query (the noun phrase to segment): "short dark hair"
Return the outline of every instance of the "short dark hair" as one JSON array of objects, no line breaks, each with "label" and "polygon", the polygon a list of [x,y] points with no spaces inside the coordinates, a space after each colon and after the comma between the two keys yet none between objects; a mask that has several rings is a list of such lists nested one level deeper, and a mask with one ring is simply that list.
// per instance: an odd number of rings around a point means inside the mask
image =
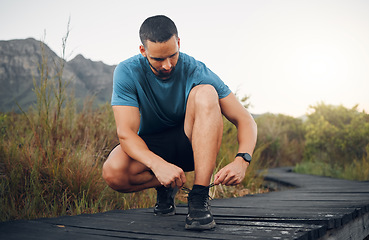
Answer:
[{"label": "short dark hair", "polygon": [[143,22],[140,28],[139,33],[140,39],[143,45],[146,46],[146,41],[148,40],[152,42],[158,42],[162,43],[167,41],[174,35],[178,38],[178,34],[176,26],[173,21],[169,18],[163,15],[158,15],[147,18],[144,22]]}]

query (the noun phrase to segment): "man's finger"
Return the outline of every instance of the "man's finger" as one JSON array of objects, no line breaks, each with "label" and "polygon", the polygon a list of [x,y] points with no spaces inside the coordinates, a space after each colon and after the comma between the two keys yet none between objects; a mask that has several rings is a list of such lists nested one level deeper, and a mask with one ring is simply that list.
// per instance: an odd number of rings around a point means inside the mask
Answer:
[{"label": "man's finger", "polygon": [[186,177],[184,172],[182,170],[180,177],[181,177],[181,181],[182,183],[181,188],[186,182]]},{"label": "man's finger", "polygon": [[180,188],[183,184],[181,179],[180,178],[176,178],[174,182],[175,186],[179,187]]},{"label": "man's finger", "polygon": [[231,185],[231,184],[234,180],[234,176],[229,174],[228,174],[226,178],[224,180],[222,184],[227,186]]},{"label": "man's finger", "polygon": [[237,185],[238,183],[236,182],[238,182],[236,178],[233,179],[228,182],[228,185],[233,186],[233,185]]},{"label": "man's finger", "polygon": [[225,185],[228,186],[229,178],[228,177],[226,178],[221,182],[223,184],[221,185]]},{"label": "man's finger", "polygon": [[219,184],[224,184],[224,181],[227,176],[227,174],[225,173],[220,175],[219,176],[217,180],[218,181],[216,181],[213,183],[218,185]]},{"label": "man's finger", "polygon": [[222,179],[221,177],[223,174],[223,168],[217,172],[214,177],[214,183],[215,185],[219,185],[224,177]]}]

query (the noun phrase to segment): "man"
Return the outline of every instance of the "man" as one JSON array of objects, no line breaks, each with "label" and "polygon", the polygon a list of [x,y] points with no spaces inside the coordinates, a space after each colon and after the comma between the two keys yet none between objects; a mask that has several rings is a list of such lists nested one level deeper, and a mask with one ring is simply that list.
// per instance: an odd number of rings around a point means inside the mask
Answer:
[{"label": "man", "polygon": [[195,170],[194,186],[189,193],[188,202],[189,211],[186,220],[186,229],[210,229],[216,226],[209,205],[209,184],[216,162],[216,157],[220,148],[223,128],[222,114],[238,128],[239,153],[232,162],[216,173],[213,184],[238,185],[243,179],[255,146],[257,131],[253,118],[224,83],[202,63],[187,55],[180,52],[180,41],[175,24],[167,16],[152,16],[144,21],[140,29],[140,37],[142,44],[139,49],[141,54],[120,63],[114,73],[112,103],[120,144],[113,149],[103,167],[103,177],[110,187],[121,192],[134,192],[153,187],[157,189],[157,201],[153,212],[158,215],[173,215],[175,211],[174,197],[178,189],[185,185],[186,179],[184,172]]}]

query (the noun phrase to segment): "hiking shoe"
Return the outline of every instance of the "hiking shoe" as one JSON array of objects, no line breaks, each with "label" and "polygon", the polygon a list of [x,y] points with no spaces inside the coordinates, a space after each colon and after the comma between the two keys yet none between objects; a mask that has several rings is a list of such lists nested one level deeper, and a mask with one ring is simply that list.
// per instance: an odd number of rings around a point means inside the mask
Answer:
[{"label": "hiking shoe", "polygon": [[210,186],[206,187],[197,185],[194,185],[193,189],[189,192],[188,199],[188,214],[186,218],[186,223],[185,228],[189,230],[205,230],[215,228],[216,224],[214,220],[210,209],[209,198],[210,198],[208,194]]},{"label": "hiking shoe", "polygon": [[175,206],[174,199],[176,194],[178,190],[178,188],[167,188],[163,186],[161,186],[156,188],[157,192],[157,201],[155,205],[154,210],[155,215],[170,216],[175,214]]}]

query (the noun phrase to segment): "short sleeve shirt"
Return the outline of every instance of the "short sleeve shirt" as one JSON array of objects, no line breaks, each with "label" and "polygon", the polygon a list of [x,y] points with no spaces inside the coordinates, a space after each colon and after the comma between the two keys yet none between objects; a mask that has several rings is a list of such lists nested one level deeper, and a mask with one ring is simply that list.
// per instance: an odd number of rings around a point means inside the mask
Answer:
[{"label": "short sleeve shirt", "polygon": [[209,69],[201,62],[196,60],[192,57],[180,52],[177,64],[170,78],[164,80],[157,77],[152,71],[146,59],[140,54],[132,57],[118,64],[114,72],[113,83],[113,88],[111,106],[118,105],[138,107],[141,115],[139,133],[142,135],[153,134],[177,125],[183,123],[185,117],[187,98],[192,88],[201,84],[211,84],[216,90],[220,99],[229,95],[231,91],[218,76]]}]

